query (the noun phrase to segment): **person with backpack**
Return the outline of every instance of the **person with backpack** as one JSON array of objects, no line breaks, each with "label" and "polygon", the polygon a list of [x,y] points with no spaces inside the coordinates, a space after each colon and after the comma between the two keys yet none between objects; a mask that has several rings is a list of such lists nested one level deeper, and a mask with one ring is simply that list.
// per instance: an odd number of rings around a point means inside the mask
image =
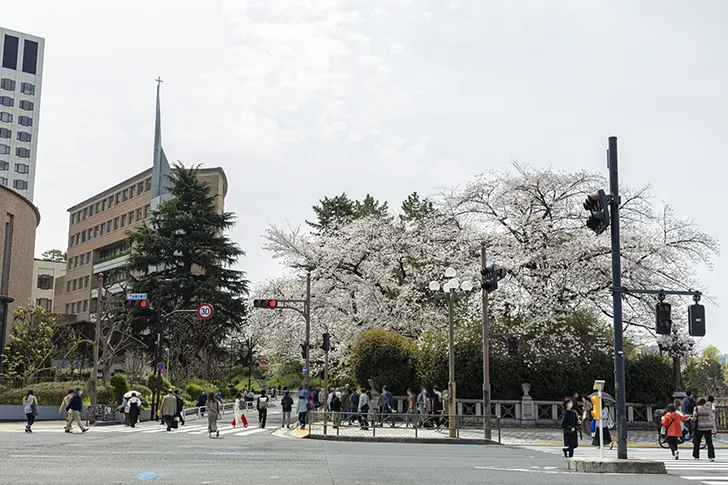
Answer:
[{"label": "person with backpack", "polygon": [[35,421],[35,419],[38,414],[38,407],[37,400],[34,394],[33,390],[28,390],[27,394],[23,401],[24,411],[26,416],[27,422],[25,429],[25,433],[33,433],[31,428]]},{"label": "person with backpack", "polygon": [[259,428],[265,428],[269,399],[266,394],[266,390],[264,388],[258,398],[256,408],[258,410],[259,418]]},{"label": "person with backpack", "polygon": [[281,402],[282,414],[282,423],[281,428],[285,427],[290,428],[291,420],[291,415],[293,404],[293,400],[291,396],[290,397],[290,392],[286,390]]},{"label": "person with backpack", "polygon": [[305,428],[306,422],[306,418],[308,411],[308,405],[307,398],[305,390],[301,390],[298,394],[297,412],[298,416],[298,423],[302,429]]},{"label": "person with backpack", "polygon": [[683,435],[683,431],[681,423],[690,419],[690,416],[681,414],[677,412],[677,407],[673,404],[668,404],[666,411],[661,420],[661,425],[664,429],[663,434],[666,434],[669,447],[675,460],[679,460],[678,441]]}]

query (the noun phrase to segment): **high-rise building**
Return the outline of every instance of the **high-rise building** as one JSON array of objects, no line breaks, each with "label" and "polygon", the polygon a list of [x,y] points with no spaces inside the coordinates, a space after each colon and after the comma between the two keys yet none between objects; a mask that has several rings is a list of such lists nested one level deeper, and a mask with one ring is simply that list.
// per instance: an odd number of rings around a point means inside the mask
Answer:
[{"label": "high-rise building", "polygon": [[33,201],[36,170],[36,162],[44,51],[44,39],[27,34],[0,27],[0,183],[16,191],[29,200]]}]

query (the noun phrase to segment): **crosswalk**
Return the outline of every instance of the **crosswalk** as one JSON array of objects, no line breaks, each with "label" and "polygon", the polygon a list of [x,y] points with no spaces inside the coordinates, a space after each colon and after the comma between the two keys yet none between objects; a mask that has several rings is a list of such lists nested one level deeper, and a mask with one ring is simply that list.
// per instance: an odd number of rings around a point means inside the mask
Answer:
[{"label": "crosswalk", "polygon": [[[681,455],[679,460],[673,460],[669,449],[655,448],[629,448],[629,458],[663,461],[668,472],[693,483],[700,483],[706,485],[728,485],[728,456],[721,458],[719,455],[715,462],[709,462],[707,455],[707,449],[701,450],[701,460],[693,460],[691,446],[684,446],[679,449]],[[600,456],[598,447],[585,446],[575,449],[575,456],[592,458]],[[563,456],[562,447],[558,446],[525,446],[521,448]],[[604,449],[604,457],[616,458],[616,450]],[[718,455],[724,450],[716,450]]]},{"label": "crosswalk", "polygon": [[[156,423],[145,423],[133,428],[120,425],[116,426],[104,426],[94,427],[88,431],[93,434],[100,433],[107,434],[111,433],[148,435],[166,432],[166,427]],[[250,427],[246,428],[238,427],[233,427],[229,424],[223,425],[220,422],[218,429],[220,436],[229,435],[239,437],[244,437],[268,431],[275,428],[266,428]],[[173,430],[171,433],[175,434],[198,435],[205,435],[209,432],[207,423],[193,424],[191,423]],[[64,433],[64,429],[60,427],[49,428],[37,427],[33,430],[33,433],[43,434],[52,433]],[[0,429],[0,433],[24,433],[24,428],[17,429]],[[80,434],[80,431],[76,428],[73,433]]]}]

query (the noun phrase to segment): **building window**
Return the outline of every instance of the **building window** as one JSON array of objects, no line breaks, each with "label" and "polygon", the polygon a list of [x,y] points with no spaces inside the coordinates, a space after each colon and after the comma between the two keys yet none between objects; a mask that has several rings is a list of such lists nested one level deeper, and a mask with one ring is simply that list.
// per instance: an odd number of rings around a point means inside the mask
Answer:
[{"label": "building window", "polygon": [[21,100],[19,104],[19,108],[26,111],[33,111],[34,107],[34,103],[30,101],[26,100]]},{"label": "building window", "polygon": [[82,267],[85,263],[85,254],[81,254],[80,259],[80,264]]},{"label": "building window", "polygon": [[[77,255],[75,258],[74,256],[74,267],[78,267],[79,265],[79,259]],[[78,243],[78,234],[77,236],[77,245]]]},{"label": "building window", "polygon": [[85,276],[84,281],[84,288],[88,288],[89,286],[90,281],[90,277],[89,276]]},{"label": "building window", "polygon": [[23,94],[30,95],[35,95],[35,87],[33,84],[29,83],[21,83],[21,91]]},{"label": "building window", "polygon": [[26,164],[20,163],[16,163],[15,166],[15,172],[18,173],[23,174],[27,174],[29,171],[29,166]]},{"label": "building window", "polygon": [[135,194],[136,186],[132,185],[134,186],[131,186],[129,190],[130,190],[130,198],[134,198],[135,196]]},{"label": "building window", "polygon": [[126,215],[122,215],[121,218],[121,228],[124,228],[126,225],[127,217]]},{"label": "building window", "polygon": [[74,314],[76,313],[76,302],[72,302],[74,303],[71,303],[71,313]]},{"label": "building window", "polygon": [[87,312],[88,308],[88,300],[84,300],[83,303],[83,312]]},{"label": "building window", "polygon": [[94,227],[94,238],[97,238],[99,235],[99,227],[98,225]]},{"label": "building window", "polygon": [[78,232],[75,236],[76,240],[76,244],[77,246],[80,242],[80,235]]},{"label": "building window", "polygon": [[140,208],[136,210],[137,216],[137,221],[141,221],[142,219],[142,209]]},{"label": "building window", "polygon": [[8,185],[8,179],[5,177],[0,177],[0,184],[7,187]]},{"label": "building window", "polygon": [[110,233],[112,230],[112,221],[108,221],[107,224],[107,233]]},{"label": "building window", "polygon": [[115,205],[116,205],[120,204],[121,200],[121,194],[120,192],[115,195]]},{"label": "building window", "polygon": [[16,156],[20,157],[21,158],[30,158],[30,150],[26,148],[22,147],[18,147],[17,149],[16,147]]},{"label": "building window", "polygon": [[13,107],[14,105],[14,100],[12,97],[6,96],[0,96],[0,106]]},{"label": "building window", "polygon": [[92,228],[89,228],[88,231],[88,240],[91,240],[92,239],[92,235],[93,233]]},{"label": "building window", "polygon": [[4,138],[8,139],[11,138],[11,133],[13,132],[9,129],[5,128],[0,128],[0,138]]},{"label": "building window", "polygon": [[0,88],[7,91],[14,91],[15,89],[15,81],[11,79],[7,78],[3,78],[1,79],[0,80]]},{"label": "building window", "polygon": [[19,38],[14,36],[8,35],[6,33],[5,37],[3,53],[2,66],[4,68],[16,70],[17,68],[17,62],[19,47]]},{"label": "building window", "polygon": [[73,279],[72,282],[72,291],[76,291],[77,289],[77,279]]},{"label": "building window", "polygon": [[71,287],[72,283],[73,282],[69,281],[67,283],[67,292],[71,292]]},{"label": "building window", "polygon": [[101,205],[102,209],[100,210],[105,211],[106,209],[106,199],[104,199],[103,201],[102,199]]},{"label": "building window", "polygon": [[48,312],[52,312],[52,300],[47,298],[40,298],[36,300],[36,305],[42,308]]},{"label": "building window", "polygon": [[114,203],[114,197],[112,196],[111,195],[108,199],[108,208],[110,209],[114,206],[113,201]]},{"label": "building window", "polygon": [[23,57],[22,71],[26,73],[32,74],[36,74],[37,67],[38,47],[38,43],[34,41],[26,39],[24,42]]},{"label": "building window", "polygon": [[76,214],[74,213],[72,214],[71,215],[71,225],[75,225],[76,223]]},{"label": "building window", "polygon": [[28,187],[28,182],[24,180],[19,180],[17,179],[13,181],[13,186],[15,189],[22,190],[26,190]]},{"label": "building window", "polygon": [[[86,231],[83,231],[81,234],[81,243],[84,243],[86,240]],[[81,264],[83,264],[83,259],[82,262]]]},{"label": "building window", "polygon": [[32,118],[27,116],[19,116],[18,123],[23,126],[32,126],[33,124]]},{"label": "building window", "polygon": [[105,227],[105,223],[103,223],[99,225],[100,229],[100,235],[103,236],[104,234]]},{"label": "building window", "polygon": [[134,213],[133,211],[128,214],[129,221],[129,225],[132,225],[134,222]]},{"label": "building window", "polygon": [[31,142],[32,138],[32,137],[31,133],[20,131],[18,132],[17,133],[17,140],[21,141],[22,142]]},{"label": "building window", "polygon": [[146,180],[146,191],[151,191],[152,183],[151,178]]},{"label": "building window", "polygon": [[124,189],[122,193],[122,199],[123,201],[127,201],[128,199],[128,189]]},{"label": "building window", "polygon": [[96,202],[95,205],[95,212],[97,215],[100,211],[100,202]]},{"label": "building window", "polygon": [[150,206],[148,205],[144,207],[144,217],[145,219],[149,217],[149,212]]},{"label": "building window", "polygon": [[118,230],[119,228],[119,217],[116,217],[114,220],[114,231]]},{"label": "building window", "polygon": [[89,212],[88,215],[90,217],[92,217],[94,213],[94,206],[92,205],[88,207]]},{"label": "building window", "polygon": [[54,279],[52,275],[42,274],[38,275],[37,284],[37,289],[48,290],[53,289],[53,283]]},{"label": "building window", "polygon": [[0,155],[3,154],[9,154],[10,152],[10,146],[8,145],[0,144]]},{"label": "building window", "polygon": [[85,220],[88,216],[88,208],[84,208],[82,214],[82,219]]},{"label": "building window", "polygon": [[138,187],[138,194],[141,195],[143,193],[144,189],[144,182],[139,182]]},{"label": "building window", "polygon": [[0,121],[5,122],[12,122],[13,118],[12,114],[5,112],[0,112]]},{"label": "building window", "polygon": [[0,170],[5,171],[9,170],[9,162],[5,161],[0,161]]}]

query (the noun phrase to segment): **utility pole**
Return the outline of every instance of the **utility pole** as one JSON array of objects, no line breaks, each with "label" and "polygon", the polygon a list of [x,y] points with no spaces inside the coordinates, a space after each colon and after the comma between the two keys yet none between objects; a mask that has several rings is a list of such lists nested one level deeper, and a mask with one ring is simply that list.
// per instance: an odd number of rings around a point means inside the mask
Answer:
[{"label": "utility pole", "polygon": [[613,136],[608,139],[608,166],[610,177],[610,198],[612,261],[612,289],[613,303],[615,391],[617,404],[617,423],[618,441],[617,458],[622,459],[627,459],[627,428],[625,375],[623,341],[622,302],[621,265],[620,226],[619,209],[620,205],[619,188],[617,138]]},{"label": "utility pole", "polygon": [[156,421],[156,417],[159,406],[159,400],[161,396],[161,371],[158,370],[157,365],[161,361],[162,347],[162,325],[161,302],[161,296],[158,300],[156,311],[156,323],[157,343],[155,355],[154,370],[154,380],[153,399],[151,413],[151,419]]},{"label": "utility pole", "polygon": [[310,316],[311,314],[311,276],[310,271],[307,273],[306,288],[306,298],[304,306],[305,330],[305,345],[306,347],[305,364],[306,373],[305,371],[304,381],[305,389],[308,390],[310,379],[310,342],[311,320]]},{"label": "utility pole", "polygon": [[[103,314],[103,272],[97,275],[97,306],[95,324],[95,329],[93,359],[93,369],[90,384],[91,388],[90,397],[90,403],[91,407],[95,407],[99,403],[97,402],[98,390],[99,354],[99,349],[101,338],[101,321]],[[95,413],[91,413],[89,417],[90,425],[95,423]]]},{"label": "utility pole", "polygon": [[[483,355],[483,410],[485,439],[489,441],[492,437],[491,426],[491,391],[489,365],[489,341],[490,337],[489,332],[488,309],[488,295],[485,287],[483,285],[482,290],[482,321]],[[486,245],[484,241],[481,244],[481,271],[487,271]]]},{"label": "utility pole", "polygon": [[[324,349],[324,388],[326,403],[328,403],[329,387],[329,347],[325,341],[323,351]],[[327,338],[326,334],[323,338]]]},{"label": "utility pole", "polygon": [[248,338],[248,342],[247,343],[248,347],[248,351],[247,358],[249,370],[248,384],[247,389],[250,390],[252,389],[252,360],[253,356],[252,349],[252,338]]}]

